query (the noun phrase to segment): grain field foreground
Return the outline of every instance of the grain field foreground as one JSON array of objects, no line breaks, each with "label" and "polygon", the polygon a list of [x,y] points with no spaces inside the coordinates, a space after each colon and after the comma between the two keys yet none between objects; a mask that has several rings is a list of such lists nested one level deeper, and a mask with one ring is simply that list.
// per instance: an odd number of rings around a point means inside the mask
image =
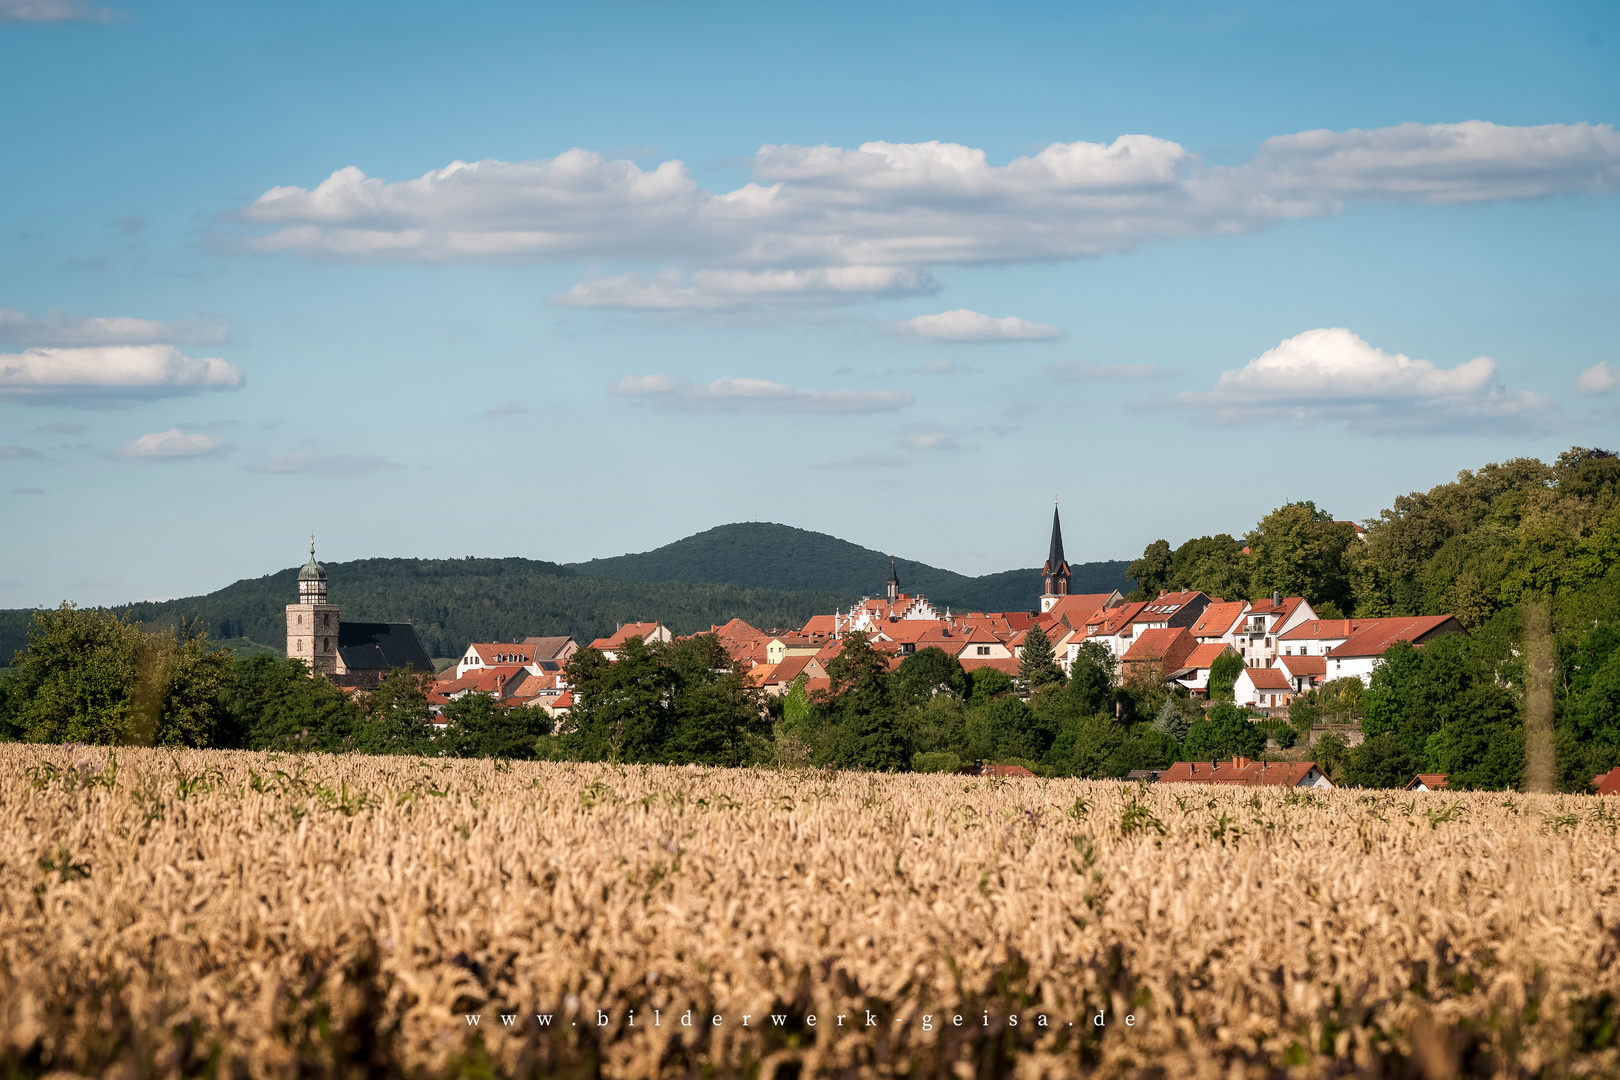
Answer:
[{"label": "grain field foreground", "polygon": [[138,750],[107,751],[0,745],[0,1068],[6,1075],[443,1076],[1130,1075],[1617,1075],[1620,806],[1598,798],[1219,791],[1076,781],[994,781],[963,778]]}]

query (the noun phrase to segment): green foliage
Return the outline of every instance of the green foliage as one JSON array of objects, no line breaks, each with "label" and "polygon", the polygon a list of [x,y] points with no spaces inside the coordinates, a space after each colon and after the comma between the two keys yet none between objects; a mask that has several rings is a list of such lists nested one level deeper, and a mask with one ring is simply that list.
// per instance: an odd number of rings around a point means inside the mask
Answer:
[{"label": "green foliage", "polygon": [[1167,697],[1160,709],[1158,715],[1152,723],[1153,730],[1174,739],[1178,746],[1185,741],[1190,730],[1190,725],[1183,715],[1175,697]]},{"label": "green foliage", "polygon": [[1401,788],[1420,771],[1420,762],[1406,741],[1392,732],[1384,732],[1368,737],[1359,745],[1351,750],[1342,770],[1342,781],[1349,786],[1371,788]]},{"label": "green foliage", "polygon": [[434,733],[427,696],[432,683],[431,677],[405,669],[394,669],[376,688],[362,696],[361,705],[363,715],[354,730],[353,747],[359,752],[372,754],[406,754],[431,752]]},{"label": "green foliage", "polygon": [[995,697],[1011,690],[1013,685],[1011,677],[999,669],[987,665],[975,669],[971,674],[971,700],[976,705],[981,705]]},{"label": "green foliage", "polygon": [[1338,784],[1342,782],[1342,768],[1349,758],[1351,750],[1345,737],[1336,733],[1321,735],[1311,747],[1311,756],[1321,770]]},{"label": "green foliage", "polygon": [[1033,690],[1049,683],[1060,682],[1064,678],[1062,670],[1056,663],[1052,644],[1040,626],[1032,625],[1025,633],[1020,653],[1019,679],[1023,684]]},{"label": "green foliage", "polygon": [[1229,704],[1221,703],[1209,709],[1204,719],[1192,724],[1185,741],[1180,747],[1180,760],[1192,761],[1227,759],[1237,755],[1256,757],[1265,749],[1266,732],[1250,720],[1248,712]]},{"label": "green foliage", "polygon": [[1351,545],[1358,543],[1351,525],[1335,523],[1331,515],[1308,501],[1288,504],[1263,517],[1255,529],[1248,534],[1250,587],[1255,596],[1279,592],[1284,596],[1303,596],[1317,603],[1331,603],[1346,610],[1353,606]]},{"label": "green foliage", "polygon": [[845,637],[840,653],[827,664],[831,684],[829,708],[839,728],[838,753],[842,767],[889,771],[903,770],[909,765],[911,753],[890,694],[887,655],[871,647],[863,633],[855,632]]},{"label": "green foliage", "polygon": [[1235,652],[1225,652],[1211,663],[1208,690],[1210,701],[1233,701],[1236,680],[1241,674],[1244,667],[1243,658]]},{"label": "green foliage", "polygon": [[216,744],[216,730],[225,718],[220,698],[232,675],[233,658],[229,651],[213,648],[204,630],[190,622],[169,633],[145,633],[139,624],[112,614],[64,604],[54,612],[35,612],[26,649],[17,653],[4,684],[8,727],[32,741],[208,747]]},{"label": "green foliage", "polygon": [[962,759],[956,754],[949,751],[937,751],[935,752],[918,753],[913,756],[912,768],[916,773],[953,773],[962,767]]},{"label": "green foliage", "polygon": [[540,709],[524,706],[503,708],[490,694],[470,693],[443,707],[443,716],[448,722],[441,744],[445,752],[462,758],[492,758],[525,759],[535,756],[537,739],[549,726],[544,713]]},{"label": "green foliage", "polygon": [[969,681],[958,660],[938,647],[927,647],[905,658],[895,675],[894,694],[903,705],[920,706],[939,693],[965,699],[969,694]]},{"label": "green foliage", "polygon": [[224,698],[230,740],[225,745],[253,749],[342,751],[353,744],[354,733],[364,720],[360,707],[326,678],[312,675],[306,665],[295,659],[258,656],[238,664]]}]

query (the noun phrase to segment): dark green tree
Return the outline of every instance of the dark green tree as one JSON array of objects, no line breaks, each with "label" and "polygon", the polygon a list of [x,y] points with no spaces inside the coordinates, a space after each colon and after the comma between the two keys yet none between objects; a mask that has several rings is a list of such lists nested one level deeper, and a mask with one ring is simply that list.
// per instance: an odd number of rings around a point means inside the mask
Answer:
[{"label": "dark green tree", "polygon": [[931,646],[917,651],[904,659],[894,676],[894,692],[896,700],[904,706],[920,707],[936,695],[943,694],[966,700],[969,687],[966,675],[957,659],[939,648]]},{"label": "dark green tree", "polygon": [[1127,576],[1137,583],[1137,589],[1131,595],[1130,599],[1137,600],[1153,599],[1169,587],[1174,569],[1173,555],[1168,540],[1160,539],[1148,544],[1141,558],[1131,563],[1127,570]]},{"label": "dark green tree", "polygon": [[1180,759],[1188,761],[1217,760],[1238,756],[1257,757],[1264,749],[1266,737],[1265,732],[1251,721],[1246,711],[1229,704],[1217,704],[1207,711],[1205,719],[1193,723],[1181,748]]},{"label": "dark green tree", "polygon": [[224,697],[231,745],[253,749],[341,751],[352,744],[353,736],[363,717],[358,705],[324,677],[312,676],[306,665],[296,659],[260,656],[238,663]]},{"label": "dark green tree", "polygon": [[1056,662],[1052,643],[1038,624],[1030,627],[1025,633],[1020,654],[1019,677],[1021,682],[1032,690],[1048,684],[1063,681],[1063,672]]},{"label": "dark green tree", "polygon": [[1242,657],[1234,652],[1227,652],[1216,658],[1211,664],[1208,690],[1211,701],[1232,701],[1236,679],[1242,672],[1244,665]]},{"label": "dark green tree", "polygon": [[595,648],[580,649],[565,668],[573,699],[557,749],[561,755],[573,760],[661,763],[670,760],[668,744],[676,723],[673,703],[676,681],[673,671],[638,637],[632,637],[617,652],[617,661],[611,662]]},{"label": "dark green tree", "polygon": [[1013,685],[1011,677],[996,667],[987,665],[974,669],[970,675],[970,700],[975,706],[982,705],[994,698],[1012,690]]},{"label": "dark green tree", "polygon": [[536,742],[548,725],[542,710],[527,706],[503,707],[488,693],[469,693],[443,707],[442,714],[448,723],[440,739],[445,751],[458,757],[524,759],[534,756]]},{"label": "dark green tree", "polygon": [[864,633],[855,632],[846,636],[840,653],[826,665],[830,682],[829,706],[837,722],[839,762],[843,767],[890,771],[900,771],[909,767],[911,754],[890,693],[887,655],[871,647]]},{"label": "dark green tree", "polygon": [[1314,604],[1332,603],[1345,611],[1353,607],[1352,568],[1346,552],[1357,541],[1351,525],[1335,523],[1331,515],[1308,501],[1288,504],[1266,515],[1246,538],[1250,551],[1251,588],[1256,596],[1278,591],[1285,596],[1303,596]]},{"label": "dark green tree", "polygon": [[1367,738],[1358,746],[1351,750],[1343,768],[1343,781],[1350,786],[1368,788],[1396,789],[1404,787],[1420,769],[1420,762],[1406,741],[1391,732],[1384,732]]},{"label": "dark green tree", "polygon": [[738,669],[715,634],[701,634],[656,651],[673,675],[675,728],[667,753],[668,760],[678,763],[733,766],[747,763],[749,735],[762,737],[770,730],[762,696]]},{"label": "dark green tree", "polygon": [[430,752],[434,732],[427,695],[432,683],[430,676],[404,668],[393,669],[377,687],[364,695],[360,703],[363,715],[353,732],[353,747],[362,753],[383,754],[410,754]]}]

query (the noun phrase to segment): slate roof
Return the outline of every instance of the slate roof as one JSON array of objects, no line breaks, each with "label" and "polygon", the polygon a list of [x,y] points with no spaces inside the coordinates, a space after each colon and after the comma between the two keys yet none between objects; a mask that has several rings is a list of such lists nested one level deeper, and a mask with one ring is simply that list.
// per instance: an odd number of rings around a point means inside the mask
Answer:
[{"label": "slate roof", "polygon": [[408,623],[361,623],[342,621],[339,627],[338,652],[349,672],[366,671],[388,671],[394,668],[408,667],[429,675],[434,674],[434,666],[423,647],[414,627]]}]

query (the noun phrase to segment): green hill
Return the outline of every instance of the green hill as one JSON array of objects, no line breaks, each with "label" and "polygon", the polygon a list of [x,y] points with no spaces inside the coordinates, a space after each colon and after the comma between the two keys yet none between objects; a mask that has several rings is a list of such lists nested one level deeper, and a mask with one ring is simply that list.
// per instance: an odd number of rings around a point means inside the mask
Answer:
[{"label": "green hill", "polygon": [[[412,621],[431,657],[457,656],[469,641],[518,640],[527,636],[568,635],[585,642],[611,633],[621,622],[660,620],[679,633],[692,633],[739,616],[759,628],[799,627],[811,616],[846,607],[863,595],[881,595],[889,570],[889,556],[827,535],[773,524],[745,523],[719,527],[652,551],[568,566],[528,559],[369,559],[328,565],[332,601],[341,607],[345,621]],[[204,596],[126,605],[113,610],[151,626],[173,625],[183,619],[197,619],[242,656],[267,648],[278,653],[285,638],[284,606],[297,596],[295,567],[239,582]],[[903,558],[897,562],[904,589],[958,610],[1031,610],[1040,590],[1037,570],[1016,570],[973,578]],[[1127,591],[1135,586],[1124,578],[1125,561],[1074,566],[1074,592]],[[0,665],[25,646],[31,610],[0,611]]]},{"label": "green hill", "polygon": [[[572,569],[592,577],[645,581],[713,582],[776,589],[829,591],[860,596],[882,595],[889,573],[891,556],[829,535],[772,523],[736,523],[713,528],[651,551],[570,564]],[[1033,610],[1041,589],[1038,569],[1014,570],[973,578],[902,557],[896,561],[903,591],[923,594],[937,604],[963,610]],[[1072,565],[1071,592],[1131,591],[1136,585],[1125,577],[1126,560]]]}]

